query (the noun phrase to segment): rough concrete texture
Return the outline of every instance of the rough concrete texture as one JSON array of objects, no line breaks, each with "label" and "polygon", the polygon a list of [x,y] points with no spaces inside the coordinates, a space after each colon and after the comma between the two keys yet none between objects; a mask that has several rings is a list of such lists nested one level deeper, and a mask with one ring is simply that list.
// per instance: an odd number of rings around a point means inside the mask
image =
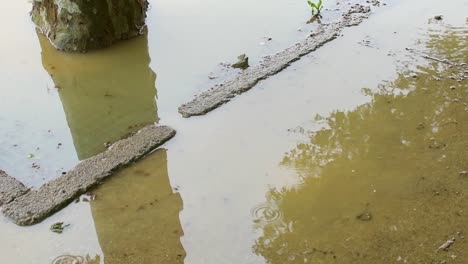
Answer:
[{"label": "rough concrete texture", "polygon": [[260,81],[265,79],[281,71],[289,66],[292,62],[296,61],[305,55],[315,50],[326,43],[336,38],[345,27],[357,25],[370,15],[370,7],[357,4],[350,7],[342,14],[341,19],[337,22],[319,25],[317,31],[302,41],[276,54],[265,57],[261,64],[248,68],[233,78],[215,86],[197,96],[191,101],[179,107],[179,112],[182,116],[187,118],[193,116],[203,115],[230,101],[233,97],[250,89]]},{"label": "rough concrete texture", "polygon": [[11,201],[16,197],[17,197],[26,193],[29,189],[27,188],[21,183],[12,177],[7,174],[6,173],[6,172],[0,170],[0,206]]},{"label": "rough concrete texture", "polygon": [[145,26],[146,13],[148,6],[147,0],[101,0],[97,1],[81,0],[34,0],[31,13],[33,21],[42,33],[47,36],[51,43],[59,50],[83,52],[92,49],[100,48],[108,46],[117,41],[130,38],[141,34]]},{"label": "rough concrete texture", "polygon": [[79,195],[84,193],[92,187],[99,183],[118,169],[148,154],[153,150],[174,136],[176,132],[171,128],[163,126],[158,126],[152,125],[144,128],[131,137],[121,140],[113,144],[108,150],[93,157],[83,161],[65,175],[44,185],[37,190],[32,190],[22,195],[17,197],[10,202],[5,204],[3,208],[3,213],[14,221],[17,225],[31,225],[39,222],[62,208],[68,204]]}]

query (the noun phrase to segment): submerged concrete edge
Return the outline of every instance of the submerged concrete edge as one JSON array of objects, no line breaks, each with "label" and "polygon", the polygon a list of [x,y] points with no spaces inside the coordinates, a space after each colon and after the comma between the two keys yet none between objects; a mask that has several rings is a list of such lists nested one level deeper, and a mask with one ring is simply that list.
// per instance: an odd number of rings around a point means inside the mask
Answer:
[{"label": "submerged concrete edge", "polygon": [[5,171],[0,170],[0,206],[3,206],[2,205],[10,202],[17,197],[22,195],[29,191],[30,190],[26,187],[20,182],[6,173]]},{"label": "submerged concrete edge", "polygon": [[[45,184],[37,190],[29,190],[16,180],[0,171],[0,185],[2,186],[0,199],[0,203],[4,202],[2,211],[4,215],[10,218],[18,225],[24,226],[31,225],[38,223],[64,207],[72,201],[78,196],[84,193],[110,176],[118,169],[123,167],[147,155],[170,139],[175,136],[176,131],[170,127],[151,125],[142,129],[130,137],[119,141],[115,143],[106,151],[81,162],[74,168],[65,175]],[[7,184],[5,194],[3,196],[3,185],[5,182],[10,184],[10,189]]]},{"label": "submerged concrete edge", "polygon": [[302,41],[284,50],[272,55],[264,57],[263,62],[258,65],[247,68],[234,77],[214,86],[197,96],[191,101],[180,106],[178,110],[183,117],[187,118],[193,116],[203,115],[211,111],[228,102],[237,95],[247,91],[254,87],[258,82],[278,73],[289,66],[292,62],[296,61],[330,41],[336,38],[341,32],[343,28],[357,25],[370,16],[370,6],[366,6],[359,4],[355,4],[342,13],[341,19],[337,22],[320,25],[315,33],[312,34]]}]

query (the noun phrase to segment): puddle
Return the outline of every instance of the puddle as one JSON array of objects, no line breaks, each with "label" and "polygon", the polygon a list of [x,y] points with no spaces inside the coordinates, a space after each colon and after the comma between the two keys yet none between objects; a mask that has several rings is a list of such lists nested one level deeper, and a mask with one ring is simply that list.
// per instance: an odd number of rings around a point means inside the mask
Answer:
[{"label": "puddle", "polygon": [[[107,181],[88,195],[42,223],[32,227],[19,228],[0,216],[0,262],[21,263],[85,262],[90,263],[327,263],[442,263],[466,263],[468,249],[463,237],[467,230],[465,178],[467,151],[467,80],[458,82],[461,67],[426,58],[448,59],[452,63],[467,62],[466,2],[458,0],[450,6],[436,1],[389,2],[359,27],[346,29],[340,37],[207,116],[184,120],[177,113],[177,106],[188,99],[208,81],[208,75],[218,63],[245,52],[255,58],[290,45],[303,35],[296,28],[305,26],[309,14],[300,3],[284,1],[237,2],[155,1],[149,14],[149,36],[115,46],[117,56],[106,57],[106,51],[85,56],[60,54],[50,49],[23,23],[19,27],[34,45],[17,58],[3,51],[0,67],[12,77],[0,77],[7,86],[0,87],[0,91],[10,97],[1,97],[0,112],[2,147],[17,141],[23,149],[15,155],[0,155],[0,167],[9,167],[12,175],[28,175],[31,164],[22,169],[15,166],[31,152],[41,159],[44,155],[34,152],[37,141],[50,146],[50,155],[67,166],[103,149],[102,140],[109,141],[146,122],[161,122],[177,129],[179,134],[161,149]],[[50,224],[59,221],[70,223],[70,228],[59,235],[49,231]],[[273,37],[273,44],[259,45],[264,35]],[[34,180],[23,178],[29,185],[39,185],[48,179]],[[455,241],[447,251],[438,248],[454,237]],[[26,4],[15,3],[16,10],[27,10]],[[444,14],[442,22],[431,19],[437,14]],[[55,138],[47,138],[47,130],[53,128]],[[14,111],[23,102],[30,102],[30,106]],[[22,122],[23,130],[15,129],[15,122]],[[119,98],[131,96],[132,105]],[[113,130],[101,130],[105,121]],[[411,17],[402,16],[402,12],[415,14]],[[67,76],[68,68],[77,73]],[[31,78],[24,78],[24,72],[31,73]],[[113,71],[102,70],[112,64]],[[16,83],[20,90],[10,89]]]},{"label": "puddle", "polygon": [[178,192],[172,189],[169,179],[167,165],[167,155],[166,150],[160,149],[146,159],[132,167],[119,173],[109,181],[93,192],[96,200],[90,203],[98,237],[107,263],[183,263],[185,252],[180,241],[183,232],[179,218],[179,214],[183,207],[183,202]]},{"label": "puddle", "polygon": [[[312,26],[303,24],[309,15],[306,5],[291,1],[273,1],[262,0],[255,3],[246,0],[231,2],[185,0],[181,2],[165,1],[151,1],[151,8],[148,14],[148,39],[142,38],[123,42],[101,51],[84,54],[67,54],[55,51],[40,35],[38,38],[28,14],[31,7],[29,1],[18,1],[9,5],[11,12],[2,17],[0,21],[16,25],[8,32],[9,37],[0,43],[0,70],[6,73],[1,76],[0,121],[2,125],[0,133],[0,167],[28,186],[37,188],[75,166],[78,162],[104,150],[104,143],[115,141],[146,124],[163,119],[178,119],[177,107],[208,85],[210,72],[219,69],[219,63],[234,60],[242,53],[247,53],[253,62],[268,54],[281,50],[307,35]],[[291,11],[272,22],[267,18],[285,8]],[[157,81],[160,92],[156,91],[156,73],[160,76]],[[249,30],[236,30],[248,26]],[[206,52],[206,47],[211,47],[210,52]],[[160,98],[158,107],[156,97]],[[264,41],[271,37],[273,41]],[[258,17],[265,18],[258,22]]]},{"label": "puddle", "polygon": [[[263,220],[258,227],[263,233],[253,247],[254,251],[265,258],[267,263],[442,263],[466,263],[468,246],[463,236],[468,231],[466,208],[468,204],[466,169],[468,156],[468,141],[466,135],[468,125],[467,66],[450,66],[431,61],[428,66],[419,66],[416,73],[399,75],[397,79],[385,85],[375,92],[369,92],[370,102],[350,111],[336,111],[322,121],[325,128],[312,133],[309,143],[299,144],[284,157],[281,165],[298,171],[302,182],[293,188],[276,189],[267,193],[268,202],[273,204],[282,218],[272,223]],[[457,64],[468,62],[468,27],[456,32],[452,30],[431,36],[427,46],[435,58],[446,58]],[[447,251],[437,249],[453,236],[457,242]]]},{"label": "puddle", "polygon": [[[80,161],[91,157],[105,150],[107,145],[119,140],[148,125],[159,122],[156,103],[157,91],[155,85],[156,75],[149,66],[150,61],[146,37],[141,37],[120,43],[103,51],[84,54],[68,54],[55,50],[42,35],[38,35],[41,51],[42,65],[52,80],[52,87],[48,86],[48,92],[57,96],[62,109],[58,110],[65,115],[65,120],[51,120],[59,123],[52,124],[47,121],[36,125],[35,121],[27,123],[30,118],[15,120],[18,116],[10,116],[2,130],[2,148],[6,155],[2,155],[0,167],[29,186],[38,187],[67,171]],[[33,117],[41,120],[49,118],[46,112],[44,117]],[[43,109],[30,109],[34,112]]]},{"label": "puddle", "polygon": [[124,42],[99,52],[92,52],[85,54],[68,54],[55,50],[42,35],[38,35],[42,49],[42,64],[51,77],[54,83],[61,101],[76,152],[79,160],[87,159],[105,150],[105,144],[114,142],[148,125],[158,121],[156,101],[156,75],[149,67],[150,60],[147,47],[147,37],[141,37]]}]

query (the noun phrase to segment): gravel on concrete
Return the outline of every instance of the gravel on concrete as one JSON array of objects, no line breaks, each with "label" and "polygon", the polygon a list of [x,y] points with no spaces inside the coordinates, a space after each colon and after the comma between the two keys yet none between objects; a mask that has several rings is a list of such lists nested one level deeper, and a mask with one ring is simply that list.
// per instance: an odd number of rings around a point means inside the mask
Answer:
[{"label": "gravel on concrete", "polygon": [[191,101],[180,106],[178,111],[186,118],[193,116],[203,115],[230,101],[234,97],[254,87],[258,82],[267,78],[281,71],[286,68],[293,62],[298,60],[303,56],[315,50],[326,43],[336,38],[341,32],[343,28],[360,24],[366,18],[370,15],[370,7],[357,4],[349,7],[342,15],[339,21],[332,23],[319,25],[318,29],[304,40],[284,50],[270,56],[266,56],[260,64],[246,69],[241,72],[235,77],[215,86],[197,96]]},{"label": "gravel on concrete", "polygon": [[83,161],[65,175],[58,178],[42,186],[36,190],[32,190],[16,197],[9,202],[4,204],[3,209],[3,213],[17,224],[23,226],[36,224],[67,205],[78,196],[86,192],[92,187],[96,185],[112,174],[118,169],[148,154],[174,136],[176,131],[169,127],[152,125],[144,128],[132,136],[114,143],[108,150],[93,157]]}]

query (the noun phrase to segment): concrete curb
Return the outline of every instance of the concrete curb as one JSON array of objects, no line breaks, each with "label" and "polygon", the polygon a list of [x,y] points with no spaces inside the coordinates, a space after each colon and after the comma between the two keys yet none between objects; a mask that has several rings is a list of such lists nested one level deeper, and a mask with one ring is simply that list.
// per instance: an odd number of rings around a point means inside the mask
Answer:
[{"label": "concrete curb", "polygon": [[74,199],[113,174],[116,170],[133,162],[143,157],[173,137],[177,133],[171,127],[151,125],[142,129],[132,136],[114,143],[108,150],[93,157],[83,161],[65,175],[58,178],[44,185],[37,190],[29,190],[16,180],[8,176],[4,172],[0,173],[0,205],[3,201],[3,213],[17,224],[23,226],[36,224],[66,206]]},{"label": "concrete curb", "polygon": [[30,190],[27,188],[20,182],[14,178],[10,176],[5,172],[0,170],[0,206],[3,206],[2,205],[10,202],[15,198],[19,196],[24,194]]},{"label": "concrete curb", "polygon": [[308,54],[328,42],[336,38],[341,32],[343,28],[357,25],[370,16],[370,7],[357,4],[350,7],[342,13],[341,19],[337,22],[321,25],[318,27],[317,31],[301,42],[278,53],[265,57],[262,64],[248,68],[235,77],[213,87],[197,96],[191,101],[180,106],[178,110],[183,117],[187,118],[193,116],[203,115],[211,111],[228,102],[237,95],[247,91],[254,87],[258,82],[267,78],[281,71],[286,68],[293,62],[298,60],[303,56]]}]

